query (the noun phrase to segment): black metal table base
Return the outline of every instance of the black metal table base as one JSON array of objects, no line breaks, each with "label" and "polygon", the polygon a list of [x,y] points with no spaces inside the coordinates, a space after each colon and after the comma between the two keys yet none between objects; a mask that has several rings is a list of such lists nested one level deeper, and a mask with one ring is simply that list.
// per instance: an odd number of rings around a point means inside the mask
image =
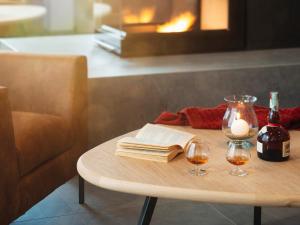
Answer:
[{"label": "black metal table base", "polygon": [[[152,217],[158,198],[156,197],[151,197],[147,196],[144,203],[140,216],[138,223],[138,225],[150,225]],[[260,206],[256,206],[254,207],[254,211],[253,224],[256,225],[261,225],[261,213],[262,209]],[[84,180],[80,175],[79,178],[79,204],[84,204]]]},{"label": "black metal table base", "polygon": [[84,204],[84,196],[85,198],[84,193],[84,182],[85,182],[83,178],[79,175],[78,177],[79,179],[78,178],[79,186],[79,194],[78,192],[79,196],[78,194],[79,200],[79,204]]},{"label": "black metal table base", "polygon": [[261,210],[262,210],[260,206],[255,206],[254,209],[254,223],[252,224],[257,225],[261,225]]},{"label": "black metal table base", "polygon": [[[138,223],[138,225],[150,225],[152,217],[158,198],[154,197],[146,197],[143,208],[142,209]],[[261,225],[261,207],[259,206],[255,206],[254,209],[253,221],[253,225]]]},{"label": "black metal table base", "polygon": [[138,225],[149,225],[151,221],[154,210],[157,202],[157,198],[155,197],[146,197],[143,208],[142,209],[138,223]]}]

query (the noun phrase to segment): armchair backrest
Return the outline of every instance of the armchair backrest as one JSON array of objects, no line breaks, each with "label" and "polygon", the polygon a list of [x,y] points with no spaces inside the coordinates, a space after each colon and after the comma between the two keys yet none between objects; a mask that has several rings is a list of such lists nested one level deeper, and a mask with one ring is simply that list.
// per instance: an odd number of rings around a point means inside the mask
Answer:
[{"label": "armchair backrest", "polygon": [[87,88],[87,64],[85,56],[61,56],[39,55],[35,55],[20,53],[2,53],[0,56],[0,85],[8,87],[9,99],[11,104],[12,110],[51,114],[62,116],[70,121],[74,119],[74,113],[79,114],[78,110],[87,107],[81,104],[86,104]]}]

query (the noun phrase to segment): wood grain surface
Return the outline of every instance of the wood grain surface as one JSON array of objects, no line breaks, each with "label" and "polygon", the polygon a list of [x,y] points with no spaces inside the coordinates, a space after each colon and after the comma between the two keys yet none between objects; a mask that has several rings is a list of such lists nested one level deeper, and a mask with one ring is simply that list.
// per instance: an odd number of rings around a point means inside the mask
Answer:
[{"label": "wood grain surface", "polygon": [[[196,177],[189,174],[188,169],[194,167],[185,158],[183,154],[172,161],[168,163],[161,163],[115,156],[114,153],[116,147],[116,143],[121,137],[116,138],[98,146],[82,155],[78,161],[77,168],[80,175],[87,181],[97,186],[111,190],[128,193],[163,198],[179,199],[196,201],[218,203],[279,206],[300,207],[300,131],[291,131],[291,157],[289,161],[277,163],[262,161],[257,157],[255,148],[251,149],[251,159],[249,163],[243,167],[249,172],[248,176],[244,177],[235,177],[228,174],[228,171],[233,167],[225,160],[225,155],[227,150],[226,139],[221,130],[204,130],[194,129],[187,127],[177,127],[175,128],[194,133],[205,141],[209,143],[211,153],[208,165],[208,175],[201,177]],[[136,131],[123,136],[131,136],[135,135]]]}]

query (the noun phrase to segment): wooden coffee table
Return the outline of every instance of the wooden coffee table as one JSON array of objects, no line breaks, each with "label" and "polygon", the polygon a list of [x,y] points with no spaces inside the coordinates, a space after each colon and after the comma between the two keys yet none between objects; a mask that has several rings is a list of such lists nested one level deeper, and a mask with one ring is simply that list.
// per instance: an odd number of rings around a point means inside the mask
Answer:
[{"label": "wooden coffee table", "polygon": [[[99,187],[115,191],[147,196],[142,210],[138,224],[141,225],[149,225],[156,204],[157,198],[164,198],[188,200],[194,201],[216,203],[245,204],[254,206],[254,225],[261,224],[261,206],[275,206],[300,207],[300,131],[291,131],[291,158],[288,162],[276,163],[263,161],[257,158],[255,148],[251,149],[252,157],[249,164],[245,166],[250,175],[243,177],[235,177],[228,174],[228,172],[232,166],[225,160],[226,146],[226,140],[222,132],[218,130],[197,130],[187,127],[175,127],[179,129],[194,133],[209,143],[211,150],[208,173],[206,176],[200,177],[191,176],[187,171],[192,165],[185,159],[183,154],[178,157],[169,163],[162,163],[147,161],[115,156],[114,153],[116,146],[116,141],[122,137],[116,138],[98,146],[82,155],[78,161],[77,168],[80,175],[79,182],[80,186],[79,197],[80,203],[84,203],[84,180]],[[135,131],[123,136],[135,135]]]}]

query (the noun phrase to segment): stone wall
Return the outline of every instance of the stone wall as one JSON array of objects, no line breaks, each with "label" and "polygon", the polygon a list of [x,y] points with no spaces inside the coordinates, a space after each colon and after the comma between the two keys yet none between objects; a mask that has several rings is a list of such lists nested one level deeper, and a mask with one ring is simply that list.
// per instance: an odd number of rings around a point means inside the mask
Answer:
[{"label": "stone wall", "polygon": [[211,107],[223,102],[223,97],[232,94],[248,94],[258,96],[258,104],[263,105],[268,105],[268,93],[273,90],[280,92],[280,103],[282,107],[288,107],[300,105],[300,65],[294,65],[292,66],[283,66],[256,68],[225,70],[202,72],[181,73],[133,76],[122,77],[96,78],[89,79],[89,136],[90,147],[93,147],[109,139],[141,127],[148,122],[152,122],[162,111],[167,110],[175,112],[186,106],[206,106]]}]

